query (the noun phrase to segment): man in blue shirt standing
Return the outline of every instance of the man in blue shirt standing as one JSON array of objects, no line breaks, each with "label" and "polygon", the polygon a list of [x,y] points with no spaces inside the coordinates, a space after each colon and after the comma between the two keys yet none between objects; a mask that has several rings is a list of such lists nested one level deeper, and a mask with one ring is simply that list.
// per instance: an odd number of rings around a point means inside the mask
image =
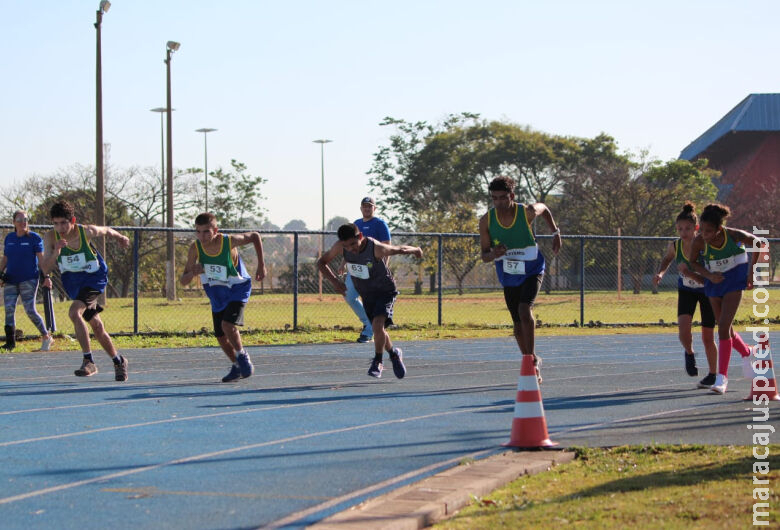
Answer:
[{"label": "man in blue shirt standing", "polygon": [[[29,230],[27,213],[20,209],[13,214],[14,230],[6,235],[4,242],[4,253],[0,261],[0,271],[3,271],[0,283],[4,288],[5,326],[6,343],[1,347],[11,351],[15,346],[15,313],[18,299],[21,297],[25,312],[41,334],[43,339],[41,351],[49,351],[53,340],[35,306],[40,273],[39,262],[43,257],[43,241],[39,234]],[[47,274],[45,282],[47,287],[51,287],[51,282]]]},{"label": "man in blue shirt standing", "polygon": [[[372,197],[367,196],[362,199],[360,206],[362,218],[356,220],[354,223],[365,237],[370,237],[384,244],[390,244],[391,235],[387,223],[380,218],[374,216],[376,209],[376,204]],[[357,291],[349,274],[345,280],[346,289],[345,299],[362,323],[363,327],[357,342],[362,343],[366,343],[372,340],[373,336],[373,331],[371,322],[367,316]]]}]

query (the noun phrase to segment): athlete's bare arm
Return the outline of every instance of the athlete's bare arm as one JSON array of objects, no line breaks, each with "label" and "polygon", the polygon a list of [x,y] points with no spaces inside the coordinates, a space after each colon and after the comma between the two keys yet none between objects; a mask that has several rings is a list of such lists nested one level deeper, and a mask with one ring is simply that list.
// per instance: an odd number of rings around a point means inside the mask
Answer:
[{"label": "athlete's bare arm", "polygon": [[196,243],[192,243],[188,251],[187,261],[185,265],[183,274],[180,278],[181,285],[187,285],[198,275],[204,272],[203,266],[197,262],[198,254]]}]

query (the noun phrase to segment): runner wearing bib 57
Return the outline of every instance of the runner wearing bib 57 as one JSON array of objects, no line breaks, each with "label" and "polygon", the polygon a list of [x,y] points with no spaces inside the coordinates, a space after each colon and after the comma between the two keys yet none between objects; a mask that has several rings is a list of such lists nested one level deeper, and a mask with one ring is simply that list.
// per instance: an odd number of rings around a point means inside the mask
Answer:
[{"label": "runner wearing bib 57", "polygon": [[543,218],[553,234],[552,250],[557,255],[562,243],[561,234],[548,207],[542,203],[523,205],[515,202],[514,181],[508,177],[497,177],[487,186],[494,206],[479,221],[481,256],[484,262],[494,261],[499,282],[503,285],[505,301],[513,322],[514,336],[523,355],[532,355],[536,366],[537,378],[541,383],[540,360],[535,353],[535,321],[532,309],[542,281],[545,268],[545,258],[538,248],[531,224],[538,217]]}]

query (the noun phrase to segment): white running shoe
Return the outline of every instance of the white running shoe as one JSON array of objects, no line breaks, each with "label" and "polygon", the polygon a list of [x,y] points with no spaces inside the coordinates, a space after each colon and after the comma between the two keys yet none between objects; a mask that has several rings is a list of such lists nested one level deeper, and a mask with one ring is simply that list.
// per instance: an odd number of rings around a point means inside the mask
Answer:
[{"label": "white running shoe", "polygon": [[752,362],[753,364],[754,359],[752,355],[747,356],[742,358],[742,370],[744,378],[752,380],[755,376],[755,373]]},{"label": "white running shoe", "polygon": [[54,337],[50,336],[48,338],[44,337],[42,343],[40,350],[40,351],[45,352],[49,352],[54,341]]},{"label": "white running shoe", "polygon": [[717,374],[715,382],[710,389],[713,392],[719,394],[724,394],[727,389],[728,381],[727,377],[721,374]]}]

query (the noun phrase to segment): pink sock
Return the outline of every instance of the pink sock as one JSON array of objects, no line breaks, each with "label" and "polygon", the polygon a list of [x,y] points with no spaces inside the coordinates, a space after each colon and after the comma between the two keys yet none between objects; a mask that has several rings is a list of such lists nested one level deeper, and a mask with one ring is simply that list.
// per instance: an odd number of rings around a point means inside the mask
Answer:
[{"label": "pink sock", "polygon": [[728,368],[731,355],[732,343],[732,339],[720,339],[718,349],[718,373],[727,376],[728,374]]},{"label": "pink sock", "polygon": [[751,350],[741,338],[738,333],[734,332],[734,336],[732,338],[732,345],[733,349],[737,351],[742,357],[747,357],[751,354]]}]

